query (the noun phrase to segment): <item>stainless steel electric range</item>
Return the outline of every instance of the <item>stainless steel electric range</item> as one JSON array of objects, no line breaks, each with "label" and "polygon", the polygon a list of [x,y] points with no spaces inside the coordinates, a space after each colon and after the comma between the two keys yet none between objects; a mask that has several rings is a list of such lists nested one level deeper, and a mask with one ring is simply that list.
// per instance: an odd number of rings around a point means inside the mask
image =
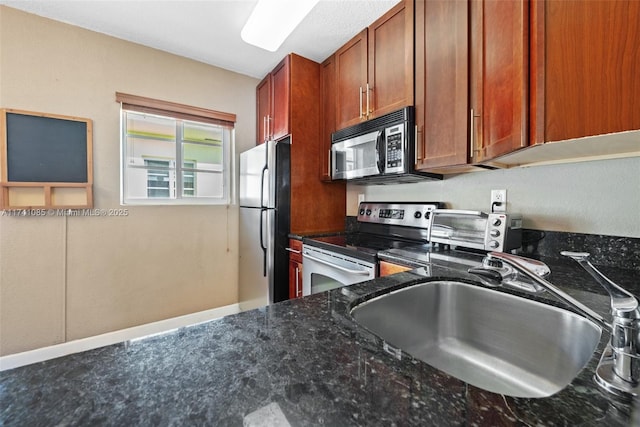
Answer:
[{"label": "stainless steel electric range", "polygon": [[397,203],[381,202],[364,202],[359,205],[357,218],[358,231],[354,233],[303,239],[303,296],[372,279],[378,276],[378,253],[386,250],[428,244],[432,212],[443,206],[439,202],[401,202]]},{"label": "stainless steel electric range", "polygon": [[438,202],[362,202],[357,217],[358,231],[353,233],[303,239],[303,296],[372,279],[378,276],[379,259],[419,266],[427,266],[434,263],[464,270],[482,265],[484,256],[489,251],[511,251],[521,246],[521,216],[498,212],[487,213],[478,211],[443,209],[443,204]]}]

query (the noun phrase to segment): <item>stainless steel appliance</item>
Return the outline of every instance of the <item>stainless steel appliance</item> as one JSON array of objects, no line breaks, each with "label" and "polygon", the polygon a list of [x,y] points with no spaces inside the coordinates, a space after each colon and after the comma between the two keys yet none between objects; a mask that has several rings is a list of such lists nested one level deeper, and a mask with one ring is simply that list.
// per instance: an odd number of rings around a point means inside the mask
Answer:
[{"label": "stainless steel appliance", "polygon": [[482,250],[506,252],[520,247],[522,243],[522,216],[503,213],[488,213],[477,211],[445,209],[438,209],[432,212],[429,240],[433,243],[440,243],[449,245]]},{"label": "stainless steel appliance", "polygon": [[345,255],[312,246],[314,245],[303,244],[303,295],[308,295],[372,279],[376,277],[376,263]]},{"label": "stainless steel appliance", "polygon": [[357,217],[358,231],[346,234],[303,239],[303,296],[372,279],[378,275],[378,252],[387,249],[423,244],[427,242],[430,223],[430,213],[443,205],[435,202],[411,203],[370,203],[364,202],[359,205],[359,211]]},{"label": "stainless steel appliance", "polygon": [[413,107],[407,107],[395,112],[343,129],[332,134],[331,158],[332,164],[332,179],[356,180],[371,183],[412,182],[427,179],[442,179],[442,175],[420,172],[415,170],[414,166],[416,162],[416,131]]},{"label": "stainless steel appliance", "polygon": [[239,298],[242,308],[253,308],[288,299],[288,254],[286,250],[290,225],[290,140],[286,138],[277,142],[268,141],[240,154],[239,222]]}]

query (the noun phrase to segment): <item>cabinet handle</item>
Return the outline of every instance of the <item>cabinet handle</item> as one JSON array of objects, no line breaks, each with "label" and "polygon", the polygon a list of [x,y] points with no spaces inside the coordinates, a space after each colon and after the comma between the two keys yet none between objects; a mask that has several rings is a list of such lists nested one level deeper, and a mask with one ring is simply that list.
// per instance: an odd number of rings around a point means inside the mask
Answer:
[{"label": "cabinet handle", "polygon": [[359,103],[360,113],[359,118],[361,118],[361,120],[364,116],[363,111],[363,89],[361,85],[359,88]]},{"label": "cabinet handle", "polygon": [[419,130],[418,125],[415,125],[414,133],[415,131],[414,140],[414,165],[418,163],[418,160],[422,160],[422,157],[418,155],[418,149],[421,145],[418,136],[421,131]]},{"label": "cabinet handle", "polygon": [[328,153],[327,170],[328,175],[331,180],[331,151],[329,148]]},{"label": "cabinet handle", "polygon": [[297,250],[287,247],[286,246],[285,250],[296,254],[300,254],[302,252],[298,250]]},{"label": "cabinet handle", "polygon": [[296,280],[295,278],[296,293],[296,297],[298,297],[300,296],[299,283],[299,267],[297,267],[295,268],[295,272]]},{"label": "cabinet handle", "polygon": [[271,126],[270,124],[272,119],[269,114],[268,116],[267,114],[267,121],[266,119],[267,127],[267,139],[271,139],[272,135],[271,130]]},{"label": "cabinet handle", "polygon": [[480,116],[478,116],[474,115],[474,109],[470,109],[470,133],[471,131],[470,138],[470,157],[472,160],[475,156],[476,157],[475,153],[480,151],[481,150],[475,148],[477,143],[475,140],[476,133],[475,124],[475,118]]},{"label": "cabinet handle", "polygon": [[373,91],[372,87],[371,89],[368,83],[366,85],[366,114],[367,118],[372,111],[370,111],[370,98],[369,94],[372,89]]},{"label": "cabinet handle", "polygon": [[263,142],[266,141],[266,118],[268,117],[264,116],[263,117],[263,138],[262,140]]},{"label": "cabinet handle", "polygon": [[470,158],[473,159],[474,155],[474,112],[472,108],[470,111]]}]

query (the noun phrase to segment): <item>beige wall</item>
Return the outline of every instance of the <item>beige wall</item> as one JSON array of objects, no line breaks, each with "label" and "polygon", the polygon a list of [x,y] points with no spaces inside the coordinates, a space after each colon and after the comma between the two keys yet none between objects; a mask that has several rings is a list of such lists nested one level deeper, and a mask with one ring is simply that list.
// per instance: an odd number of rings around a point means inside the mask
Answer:
[{"label": "beige wall", "polygon": [[[138,207],[132,206],[127,217],[90,217],[0,218],[0,356],[93,335],[237,302],[237,216],[237,206],[178,206]],[[0,107],[83,117],[93,119],[94,187],[94,206],[106,209],[119,208],[119,105],[114,101],[116,91],[182,103],[236,114],[236,153],[252,146],[255,136],[255,79],[159,51],[0,6]]]},{"label": "beige wall", "polygon": [[347,210],[349,215],[356,215],[358,194],[365,194],[365,200],[376,201],[392,200],[405,201],[443,201],[451,208],[489,211],[490,207],[490,193],[492,189],[507,189],[508,212],[523,214],[524,227],[533,229],[619,236],[640,238],[640,157],[624,159],[605,160],[559,165],[538,166],[479,172],[447,177],[445,180],[388,186],[363,186],[349,185],[347,191]]}]

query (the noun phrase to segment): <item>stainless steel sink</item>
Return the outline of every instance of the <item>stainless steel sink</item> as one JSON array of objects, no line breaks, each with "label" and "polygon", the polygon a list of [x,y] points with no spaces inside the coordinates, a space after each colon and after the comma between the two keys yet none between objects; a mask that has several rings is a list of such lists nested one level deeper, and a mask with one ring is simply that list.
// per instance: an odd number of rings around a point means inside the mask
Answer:
[{"label": "stainless steel sink", "polygon": [[601,337],[601,328],[594,323],[569,311],[493,290],[454,281],[434,281],[411,286],[375,298],[358,305],[351,312],[356,321],[391,345],[397,347],[439,369],[468,383],[492,392],[518,397],[545,397],[558,392],[570,383],[591,358]]}]

